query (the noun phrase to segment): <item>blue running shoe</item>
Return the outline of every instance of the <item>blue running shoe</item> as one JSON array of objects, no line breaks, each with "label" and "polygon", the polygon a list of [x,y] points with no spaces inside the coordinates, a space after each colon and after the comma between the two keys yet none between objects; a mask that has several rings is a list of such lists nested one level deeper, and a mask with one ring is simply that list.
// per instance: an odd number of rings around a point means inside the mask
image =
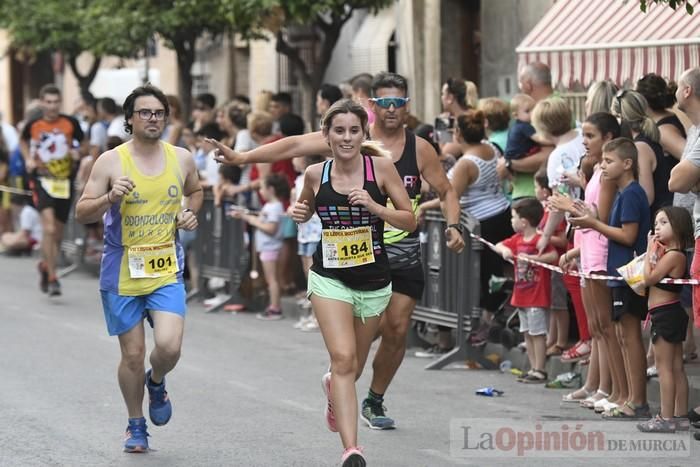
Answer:
[{"label": "blue running shoe", "polygon": [[386,408],[383,405],[383,401],[377,401],[367,398],[362,403],[362,410],[359,417],[372,429],[379,430],[387,430],[395,428],[395,421],[389,417],[385,415]]},{"label": "blue running shoe", "polygon": [[145,383],[149,393],[149,415],[153,425],[160,426],[167,424],[171,417],[172,413],[172,406],[165,388],[165,379],[158,385],[153,385],[149,382],[152,371],[150,368],[146,373],[145,378]]},{"label": "blue running shoe", "polygon": [[146,453],[148,450],[148,442],[147,438],[149,435],[146,430],[147,430],[146,419],[143,417],[137,418],[129,419],[127,428],[126,429],[126,435],[124,447],[124,451],[130,453]]}]

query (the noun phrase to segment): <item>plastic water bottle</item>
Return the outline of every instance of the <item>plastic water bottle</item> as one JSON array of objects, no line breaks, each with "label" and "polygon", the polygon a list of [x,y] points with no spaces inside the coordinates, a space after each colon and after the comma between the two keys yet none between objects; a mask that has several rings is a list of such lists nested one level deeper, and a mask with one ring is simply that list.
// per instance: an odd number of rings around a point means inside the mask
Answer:
[{"label": "plastic water bottle", "polygon": [[576,373],[572,372],[564,372],[566,373],[559,374],[556,378],[557,381],[569,381],[573,379],[576,375]]},{"label": "plastic water bottle", "polygon": [[476,390],[476,394],[479,395],[489,397],[501,396],[505,393],[503,391],[496,389],[492,387],[484,387],[486,388],[481,388]]},{"label": "plastic water bottle", "polygon": [[501,372],[504,373],[509,372],[512,367],[512,362],[509,360],[503,360],[505,361],[501,362],[499,367]]}]

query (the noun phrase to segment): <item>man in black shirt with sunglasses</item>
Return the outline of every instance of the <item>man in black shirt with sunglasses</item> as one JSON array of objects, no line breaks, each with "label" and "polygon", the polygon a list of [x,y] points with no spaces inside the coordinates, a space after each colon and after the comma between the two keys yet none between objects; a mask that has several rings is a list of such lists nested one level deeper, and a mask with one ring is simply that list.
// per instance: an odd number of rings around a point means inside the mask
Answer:
[{"label": "man in black shirt with sunglasses", "polygon": [[[371,139],[381,142],[386,150],[390,151],[397,169],[412,202],[414,211],[418,205],[421,189],[421,179],[425,179],[439,195],[442,209],[448,224],[446,234],[448,247],[458,253],[464,248],[458,199],[441,166],[435,149],[425,140],[418,138],[404,126],[409,107],[408,86],[405,78],[395,73],[379,73],[372,82],[373,97],[370,101],[371,110],[376,114],[376,120],[369,130]],[[367,398],[363,401],[361,418],[373,429],[395,429],[395,422],[384,414],[383,396],[402,362],[405,353],[407,333],[411,323],[411,316],[417,302],[422,297],[424,282],[421,262],[418,232],[405,232],[387,225],[384,238],[392,274],[392,298],[382,317],[381,334],[382,340],[373,362],[374,373]],[[242,164],[254,162],[270,162],[300,156],[318,154],[331,154],[321,131],[304,135],[286,138],[245,153],[237,153],[219,143],[216,158],[219,162],[229,164]],[[360,364],[358,376],[362,369]]]}]

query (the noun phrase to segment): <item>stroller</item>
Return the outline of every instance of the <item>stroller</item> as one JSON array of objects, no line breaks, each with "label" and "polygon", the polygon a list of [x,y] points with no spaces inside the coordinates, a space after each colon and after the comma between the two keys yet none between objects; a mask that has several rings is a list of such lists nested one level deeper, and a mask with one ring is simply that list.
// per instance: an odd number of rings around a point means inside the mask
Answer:
[{"label": "stroller", "polygon": [[469,333],[467,340],[470,345],[474,347],[484,346],[487,342],[498,343],[509,349],[518,345],[522,337],[519,331],[519,320],[517,310],[510,305],[510,301],[513,290],[514,282],[512,278],[492,276],[489,280],[489,293],[495,293],[502,292],[505,296],[489,322],[480,317],[480,324],[473,331]]}]

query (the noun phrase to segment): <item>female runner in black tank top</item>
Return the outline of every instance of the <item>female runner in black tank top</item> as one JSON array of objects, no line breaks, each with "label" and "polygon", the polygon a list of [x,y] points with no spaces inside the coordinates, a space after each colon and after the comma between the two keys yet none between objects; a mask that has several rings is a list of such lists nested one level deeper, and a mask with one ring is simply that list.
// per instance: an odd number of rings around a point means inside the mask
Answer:
[{"label": "female runner in black tank top", "polygon": [[[338,298],[317,295],[310,286],[310,297],[331,361],[331,371],[322,378],[324,390],[329,391],[326,421],[330,430],[339,432],[345,450],[342,457],[343,467],[362,467],[366,465],[362,452],[357,446],[357,427],[358,411],[355,381],[360,375],[368,354],[371,343],[377,334],[382,310],[373,310],[373,317],[355,317],[354,311],[363,305],[363,295],[387,290],[386,304],[391,295],[389,267],[383,240],[384,221],[407,232],[416,229],[416,222],[406,190],[390,157],[367,157],[360,152],[371,153],[362,145],[368,131],[366,111],[359,105],[346,99],[334,103],[323,118],[322,131],[333,154],[333,160],[308,167],[304,176],[304,186],[292,212],[292,218],[299,223],[306,222],[315,210],[323,220],[324,236],[315,256],[312,270],[338,292]],[[345,233],[351,233],[359,231],[364,241],[348,244],[340,241]],[[387,195],[395,206],[395,210],[385,208]],[[353,260],[352,253],[359,253],[361,260]],[[380,150],[373,148],[371,152],[381,154]]]}]

